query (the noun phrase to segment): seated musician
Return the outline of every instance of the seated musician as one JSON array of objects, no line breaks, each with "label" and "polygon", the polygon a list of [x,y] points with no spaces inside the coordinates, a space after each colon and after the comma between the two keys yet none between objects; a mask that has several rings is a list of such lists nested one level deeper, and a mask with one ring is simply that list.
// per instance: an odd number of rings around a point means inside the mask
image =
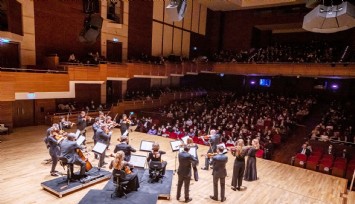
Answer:
[{"label": "seated musician", "polygon": [[[149,163],[151,161],[158,161],[162,163],[162,169],[163,167],[162,175],[165,175],[165,171],[167,163],[167,162],[162,160],[161,156],[164,154],[166,154],[167,153],[158,149],[160,149],[160,145],[158,143],[154,143],[152,146],[152,152],[150,152],[147,158],[147,162]],[[150,172],[148,173],[151,173],[151,169]]]},{"label": "seated musician", "polygon": [[125,155],[123,151],[118,151],[115,156],[115,159],[111,161],[109,168],[109,169],[113,169],[112,173],[113,175],[113,181],[115,182],[117,181],[117,177],[116,175],[120,173],[118,172],[122,170],[125,172],[125,176],[123,178],[121,177],[119,178],[120,182],[125,181],[129,181],[127,190],[130,191],[137,191],[139,187],[139,182],[137,174],[139,174],[138,173],[134,171],[133,167],[134,166],[129,163],[125,161],[124,160]]},{"label": "seated musician", "polygon": [[121,136],[121,140],[120,138],[121,143],[116,145],[115,150],[114,148],[114,153],[117,153],[119,151],[123,151],[125,154],[124,160],[128,162],[130,161],[131,156],[131,152],[136,152],[136,149],[135,149],[128,144],[128,137],[126,136]]},{"label": "seated musician", "polygon": [[62,157],[66,158],[69,164],[71,164],[71,166],[70,170],[72,175],[74,175],[73,172],[73,164],[80,166],[80,177],[85,176],[85,168],[86,162],[82,160],[79,156],[76,151],[78,149],[83,149],[76,143],[75,139],[75,135],[74,133],[70,133],[67,135],[67,139],[64,139],[62,143],[60,145],[60,157]]}]

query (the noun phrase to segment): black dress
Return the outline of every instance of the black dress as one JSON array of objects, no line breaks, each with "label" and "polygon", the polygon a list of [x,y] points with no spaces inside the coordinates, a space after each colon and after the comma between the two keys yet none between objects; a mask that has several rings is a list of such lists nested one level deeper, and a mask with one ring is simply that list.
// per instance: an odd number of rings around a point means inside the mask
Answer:
[{"label": "black dress", "polygon": [[[139,187],[138,172],[134,169],[132,169],[130,174],[125,174],[125,176],[120,178],[120,182],[125,181],[129,181],[127,187],[127,193],[133,191],[137,191],[140,186]],[[116,174],[120,173],[120,171],[119,170],[114,168],[112,172],[113,177],[113,181],[116,182],[117,180]],[[128,166],[128,164],[123,166],[122,171],[125,171],[126,166]],[[112,165],[112,161],[111,163],[110,167]]]},{"label": "black dress", "polygon": [[[154,157],[153,152],[150,152],[147,158],[147,162],[149,163],[151,161],[158,161],[162,163],[163,170],[162,173],[164,176],[165,174],[167,162],[162,160],[161,156],[164,154],[165,154],[167,153],[163,151],[159,151],[160,156],[158,157]],[[151,173],[150,171],[149,173]]]},{"label": "black dress", "polygon": [[246,151],[244,150],[242,150],[241,154],[237,156],[236,157],[234,161],[233,174],[231,185],[235,188],[239,188],[241,187],[244,174],[245,168],[245,157]]},{"label": "black dress", "polygon": [[255,155],[257,151],[258,150],[253,147],[248,150],[248,157],[246,167],[245,169],[244,180],[248,181],[252,181],[257,180],[256,160]]}]

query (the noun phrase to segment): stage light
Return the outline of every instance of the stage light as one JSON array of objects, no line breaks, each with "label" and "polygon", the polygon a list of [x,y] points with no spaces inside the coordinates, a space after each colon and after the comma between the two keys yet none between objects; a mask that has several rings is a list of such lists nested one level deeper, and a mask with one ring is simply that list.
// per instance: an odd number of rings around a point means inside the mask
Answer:
[{"label": "stage light", "polygon": [[336,84],[332,84],[331,87],[334,91],[335,90],[339,88],[340,87]]},{"label": "stage light", "polygon": [[11,41],[9,39],[1,38],[0,37],[0,42],[3,43],[9,43]]},{"label": "stage light", "polygon": [[113,42],[119,42],[118,38],[113,38]]},{"label": "stage light", "polygon": [[197,49],[196,45],[195,47],[194,45],[193,50],[196,51]]},{"label": "stage light", "polygon": [[251,85],[255,85],[256,83],[257,82],[253,80],[251,81],[250,82]]},{"label": "stage light", "polygon": [[224,77],[224,73],[220,73],[219,75],[220,77]]}]

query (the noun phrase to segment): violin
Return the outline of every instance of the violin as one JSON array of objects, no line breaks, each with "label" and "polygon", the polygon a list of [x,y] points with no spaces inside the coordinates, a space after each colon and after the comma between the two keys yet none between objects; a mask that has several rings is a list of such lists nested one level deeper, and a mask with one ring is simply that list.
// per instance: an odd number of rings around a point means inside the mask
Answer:
[{"label": "violin", "polygon": [[203,154],[200,156],[204,156],[210,158],[217,155],[219,153],[206,153],[208,154]]},{"label": "violin", "polygon": [[204,136],[199,136],[200,139],[204,140],[208,140],[213,136],[211,135],[206,135]]},{"label": "violin", "polygon": [[125,166],[124,170],[126,174],[131,174],[132,172],[129,166]]}]

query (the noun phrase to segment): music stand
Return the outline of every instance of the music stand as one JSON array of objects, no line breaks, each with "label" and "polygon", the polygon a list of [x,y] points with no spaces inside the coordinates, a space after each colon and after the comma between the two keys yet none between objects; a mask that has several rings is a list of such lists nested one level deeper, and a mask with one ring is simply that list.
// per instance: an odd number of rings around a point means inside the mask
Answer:
[{"label": "music stand", "polygon": [[146,160],[146,156],[138,155],[133,155],[132,153],[129,163],[132,164],[136,169],[136,167],[140,168],[144,168],[146,164],[147,158]]},{"label": "music stand", "polygon": [[173,152],[179,151],[180,148],[182,144],[182,141],[178,140],[174,141],[170,141],[171,148]]},{"label": "music stand", "polygon": [[140,151],[144,151],[148,152],[152,151],[152,147],[154,143],[153,141],[148,141],[142,140],[140,146]]},{"label": "music stand", "polygon": [[77,139],[81,133],[80,129],[79,131],[78,129],[75,134],[75,139]]},{"label": "music stand", "polygon": [[[189,152],[187,152],[196,158],[197,158],[197,148],[195,147],[190,147],[189,150]],[[184,148],[180,148],[179,151],[180,152],[184,151]]]},{"label": "music stand", "polygon": [[107,148],[107,144],[101,143],[102,142],[97,142],[93,149],[91,150],[94,152],[98,154],[102,154],[106,149]]},{"label": "music stand", "polygon": [[76,141],[79,146],[81,146],[85,140],[86,138],[85,137],[81,135],[81,136],[78,137]]}]

